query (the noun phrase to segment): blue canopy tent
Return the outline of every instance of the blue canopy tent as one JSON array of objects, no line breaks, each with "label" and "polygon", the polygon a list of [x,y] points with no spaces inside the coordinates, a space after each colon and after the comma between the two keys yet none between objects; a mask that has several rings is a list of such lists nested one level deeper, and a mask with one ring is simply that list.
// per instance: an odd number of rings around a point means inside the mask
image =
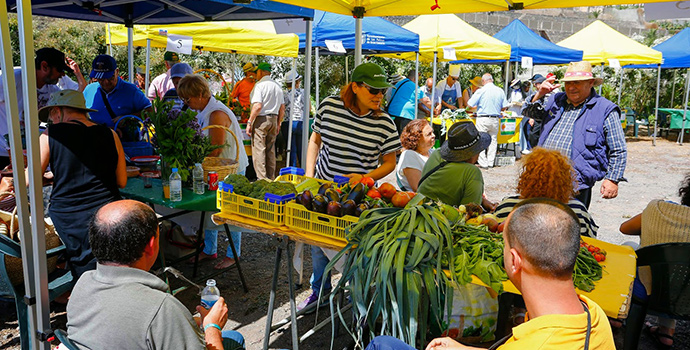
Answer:
[{"label": "blue canopy tent", "polygon": [[[651,69],[658,68],[657,93],[657,97],[655,111],[655,116],[658,117],[658,100],[660,80],[660,69],[686,68],[690,68],[690,28],[686,28],[665,41],[651,48],[663,53],[663,63],[660,65],[630,65],[622,67],[625,69]],[[684,136],[685,116],[687,113],[688,98],[690,93],[690,69],[686,74],[683,121],[681,128],[681,132],[679,136],[679,142],[682,146]],[[654,136],[656,136],[657,129],[656,118],[655,120],[655,129]],[[621,91],[622,89],[622,73],[621,75]],[[620,91],[618,101],[620,105]]]},{"label": "blue canopy tent", "polygon": [[[44,235],[42,188],[42,175],[40,163],[36,83],[31,77],[35,75],[32,15],[123,24],[129,26],[140,24],[182,23],[203,21],[284,18],[305,18],[307,27],[307,38],[311,35],[311,21],[313,10],[266,0],[255,0],[247,4],[235,3],[231,0],[103,0],[99,1],[61,0],[5,0],[0,2],[0,23],[0,67],[4,73],[13,69],[7,12],[16,12],[18,21],[23,91],[15,91],[14,74],[4,74],[3,80],[7,115],[19,115],[15,101],[19,101],[17,94],[22,94],[26,121],[26,136],[29,186],[27,190],[24,172],[15,172],[16,192],[19,228],[22,233],[21,252],[24,276],[25,296],[28,305],[29,323],[29,341],[22,336],[21,349],[50,349],[50,344],[46,340],[51,328],[49,303],[45,239],[34,239]],[[15,170],[24,168],[18,118],[9,118],[8,127],[11,149],[12,165]],[[305,77],[307,90],[311,79],[309,65]],[[293,321],[293,340],[297,332],[296,325]],[[29,212],[29,201],[33,206]],[[133,78],[131,65],[129,73]],[[130,63],[132,57],[130,44]]]}]

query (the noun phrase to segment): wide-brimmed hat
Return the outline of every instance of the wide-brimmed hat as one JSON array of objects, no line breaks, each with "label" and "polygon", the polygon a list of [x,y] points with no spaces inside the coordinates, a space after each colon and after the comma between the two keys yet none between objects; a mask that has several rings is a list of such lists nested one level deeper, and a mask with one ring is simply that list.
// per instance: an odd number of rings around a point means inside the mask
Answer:
[{"label": "wide-brimmed hat", "polygon": [[581,61],[579,62],[571,62],[568,67],[562,79],[559,79],[563,82],[571,81],[575,81],[594,80],[594,86],[598,86],[603,82],[603,78],[596,78],[593,76],[591,63],[586,61]]},{"label": "wide-brimmed hat", "polygon": [[49,112],[52,107],[69,107],[81,110],[85,112],[96,112],[98,110],[86,108],[84,94],[78,91],[66,89],[52,93],[47,104],[38,111],[38,116],[40,121],[45,122],[48,120]]},{"label": "wide-brimmed hat", "polygon": [[294,78],[295,81],[301,80],[301,78],[302,78],[300,74],[293,70],[291,70],[285,74],[284,79],[285,83],[287,84],[291,84]]},{"label": "wide-brimmed hat", "polygon": [[247,62],[243,67],[243,72],[247,73],[248,72],[254,72],[258,69],[257,68],[252,62]]},{"label": "wide-brimmed hat", "polygon": [[520,86],[521,84],[521,83],[520,79],[516,78],[513,80],[512,80],[509,86],[511,88],[515,88]]},{"label": "wide-brimmed hat", "polygon": [[476,87],[481,87],[482,85],[482,81],[481,77],[477,76],[473,77],[475,78],[469,80],[470,83]]},{"label": "wide-brimmed hat", "polygon": [[363,63],[356,67],[353,72],[351,77],[351,81],[358,83],[363,83],[371,87],[380,89],[392,87],[392,86],[387,80],[387,76],[383,68],[378,65],[374,63]]},{"label": "wide-brimmed hat", "polygon": [[388,81],[392,84],[394,85],[406,78],[401,75],[396,73],[389,76]]},{"label": "wide-brimmed hat", "polygon": [[484,150],[491,144],[491,136],[487,133],[478,131],[472,122],[460,122],[451,126],[447,134],[447,140],[444,142],[439,151],[442,158],[447,161],[456,162],[465,161]]}]

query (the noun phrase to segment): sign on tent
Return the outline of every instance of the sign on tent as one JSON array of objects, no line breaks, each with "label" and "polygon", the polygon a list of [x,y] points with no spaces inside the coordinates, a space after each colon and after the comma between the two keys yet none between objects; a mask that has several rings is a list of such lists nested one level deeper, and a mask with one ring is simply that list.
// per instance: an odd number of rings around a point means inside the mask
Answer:
[{"label": "sign on tent", "polygon": [[329,51],[339,53],[346,53],[346,51],[341,40],[325,40],[325,43]]},{"label": "sign on tent", "polygon": [[167,37],[167,41],[166,50],[169,51],[186,54],[191,54],[193,48],[192,37],[180,35],[170,34]]}]

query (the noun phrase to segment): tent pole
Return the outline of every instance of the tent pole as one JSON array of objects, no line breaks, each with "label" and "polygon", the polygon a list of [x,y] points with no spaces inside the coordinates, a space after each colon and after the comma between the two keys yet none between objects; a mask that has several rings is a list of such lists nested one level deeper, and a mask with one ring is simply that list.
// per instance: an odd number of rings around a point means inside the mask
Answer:
[{"label": "tent pole", "polygon": [[415,119],[419,118],[418,117],[418,107],[419,99],[418,101],[419,83],[419,52],[416,52],[415,69]]},{"label": "tent pole", "polygon": [[677,69],[673,69],[673,77],[672,88],[671,105],[668,107],[673,108],[674,106],[675,89],[676,81],[676,77]]},{"label": "tent pole", "polygon": [[295,98],[295,87],[297,71],[296,62],[296,58],[293,58],[292,67],[292,77],[290,95],[290,112],[288,118],[288,127],[287,144],[286,151],[287,149],[286,165],[287,167],[291,166],[291,161],[290,157],[291,153],[292,128]]},{"label": "tent pole", "polygon": [[[686,84],[686,89],[683,107],[683,114],[681,131],[680,140],[680,145],[683,145],[685,127],[684,129],[686,118],[688,101],[689,97],[690,91],[687,87],[690,84]],[[686,79],[689,83],[690,81],[690,70],[686,70]]]},{"label": "tent pole", "polygon": [[658,114],[659,100],[660,78],[661,66],[662,65],[658,64],[658,68],[657,83],[656,100],[655,105],[655,122],[654,129],[653,142],[653,146],[656,146],[656,140],[658,121]]},{"label": "tent pole", "polygon": [[359,17],[355,19],[355,68],[362,63],[362,19],[363,18]]},{"label": "tent pole", "polygon": [[145,94],[148,94],[148,91],[150,79],[150,72],[149,74],[150,68],[150,64],[151,44],[151,39],[147,37],[146,58],[146,62],[145,83]]},{"label": "tent pole", "polygon": [[602,83],[599,87],[598,90],[598,94],[601,95],[602,93],[603,82],[604,76],[604,63],[601,63],[601,74],[600,74],[602,79]]},{"label": "tent pole", "polygon": [[[41,276],[40,266],[35,265],[33,254],[34,238],[43,236],[22,235],[21,253],[24,258],[22,261],[24,277],[25,295],[31,298],[36,295],[37,284],[35,284],[36,276]],[[33,349],[40,349],[35,337],[37,333],[30,330],[45,329],[45,325],[49,325],[49,314],[48,307],[42,302],[47,294],[47,284],[44,288],[41,282],[40,298],[37,299],[42,312],[37,313],[37,304],[28,305],[28,320],[30,339]],[[17,204],[20,232],[30,232],[29,220],[28,197],[26,184],[25,173],[21,171],[15,174],[14,179],[15,193]],[[21,169],[25,166],[20,141],[20,127],[18,118],[8,118],[7,123],[10,147],[9,151],[12,156],[12,165],[14,169]],[[0,67],[3,72],[13,72],[11,41],[7,16],[0,16]],[[5,100],[6,115],[19,115],[18,106],[14,101],[18,101],[14,74],[4,74],[3,84],[4,96],[0,96]],[[0,13],[7,13],[6,2],[1,2],[0,7]],[[22,12],[23,8],[20,3],[18,14],[18,20],[22,23]],[[20,43],[25,38],[24,34],[26,30],[20,28]],[[35,67],[31,58],[30,70],[32,75]],[[40,319],[42,327],[37,327],[38,319]],[[35,95],[35,85],[31,85]],[[47,268],[43,271],[47,276]],[[27,76],[25,69],[23,77]],[[26,28],[31,32],[31,28]]]},{"label": "tent pole", "polygon": [[518,62],[516,60],[515,65],[515,74],[514,78],[518,78],[519,72],[518,66]]},{"label": "tent pole", "polygon": [[320,102],[320,65],[319,46],[315,47],[315,95],[316,103],[319,104]]},{"label": "tent pole", "polygon": [[130,83],[134,83],[135,79],[134,80],[133,57],[133,34],[134,36],[133,26],[129,26],[128,28],[127,26],[128,38],[128,67],[129,81]]},{"label": "tent pole", "polygon": [[112,37],[111,30],[109,22],[107,25],[108,37],[108,55],[112,56]]},{"label": "tent pole", "polygon": [[509,61],[506,61],[505,66],[505,74],[504,91],[507,96],[508,94],[508,90],[510,82],[509,80],[510,66]]},{"label": "tent pole", "polygon": [[438,53],[434,51],[432,80],[431,99],[431,125],[433,129],[433,121],[435,112],[436,104],[435,94],[436,80]]},{"label": "tent pole", "polygon": [[[302,137],[302,163],[301,165],[305,170],[314,171],[314,169],[306,169],[308,144],[309,138],[310,117],[311,101],[311,61],[312,39],[312,20],[306,18],[305,23],[306,28],[305,35],[305,61],[304,90],[303,98],[304,98],[303,128]],[[269,339],[264,339],[264,348],[268,348]]]},{"label": "tent pole", "polygon": [[[30,324],[34,325],[29,333],[33,349],[50,349],[50,344],[38,335],[46,335],[51,331],[47,271],[44,213],[42,193],[42,173],[40,164],[38,106],[35,65],[34,60],[33,26],[30,0],[18,0],[17,5],[17,14],[21,57],[22,77],[22,88],[25,122],[26,142],[27,148],[29,195],[28,200],[31,204],[31,213],[21,199],[22,207],[18,208],[20,222],[28,222],[30,214],[32,224],[29,230],[23,231],[21,248],[23,256],[23,270],[25,274],[24,280],[30,294],[25,295],[31,300],[29,307],[30,319]],[[13,163],[18,166],[13,169],[20,169],[23,162],[22,150],[19,138],[19,120],[9,117],[14,137],[13,143]],[[16,189],[25,185],[25,183],[17,183]],[[27,239],[28,235],[35,238],[42,237],[42,239]]]},{"label": "tent pole", "polygon": [[345,58],[345,75],[346,85],[349,84],[349,66],[348,61],[349,57],[346,53]]},{"label": "tent pole", "polygon": [[620,69],[620,78],[619,82],[618,97],[617,104],[620,108],[622,92],[623,88],[623,76],[624,70],[622,66]]}]

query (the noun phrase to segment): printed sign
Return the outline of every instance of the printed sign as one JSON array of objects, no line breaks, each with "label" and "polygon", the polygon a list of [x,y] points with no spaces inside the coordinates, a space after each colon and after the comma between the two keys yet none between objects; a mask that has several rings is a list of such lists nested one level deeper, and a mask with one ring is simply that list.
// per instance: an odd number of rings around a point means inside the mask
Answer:
[{"label": "printed sign", "polygon": [[617,59],[608,59],[609,66],[612,68],[621,68],[620,61]]},{"label": "printed sign", "polygon": [[499,121],[501,121],[500,130],[500,134],[503,135],[515,135],[516,127],[516,119],[514,118],[503,118]]},{"label": "printed sign", "polygon": [[169,34],[167,37],[167,43],[166,50],[169,51],[186,54],[191,54],[193,47],[192,41],[192,37],[179,35]]},{"label": "printed sign", "polygon": [[444,59],[449,60],[457,60],[456,56],[456,52],[455,48],[451,47],[444,47],[443,50],[443,54]]},{"label": "printed sign", "polygon": [[362,39],[363,44],[374,45],[386,45],[385,36],[366,33],[362,34],[363,40]]},{"label": "printed sign", "polygon": [[521,59],[521,67],[525,69],[531,69],[533,66],[533,58],[531,57],[523,56]]},{"label": "printed sign", "polygon": [[329,51],[339,53],[346,53],[346,51],[342,43],[342,41],[338,40],[325,40],[325,43]]}]

